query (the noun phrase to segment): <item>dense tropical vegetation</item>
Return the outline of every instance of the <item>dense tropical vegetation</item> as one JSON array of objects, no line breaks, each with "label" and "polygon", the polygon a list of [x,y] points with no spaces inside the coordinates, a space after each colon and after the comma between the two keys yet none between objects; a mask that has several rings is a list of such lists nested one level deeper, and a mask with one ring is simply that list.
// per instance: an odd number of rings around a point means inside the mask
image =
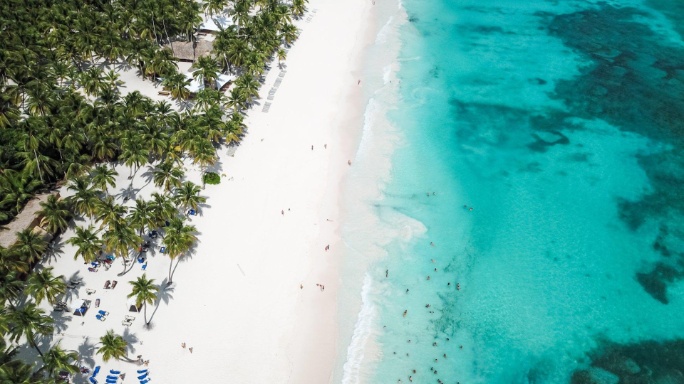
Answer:
[{"label": "dense tropical vegetation", "polygon": [[[53,190],[64,183],[72,196],[62,200],[53,195],[41,204],[41,227],[54,234],[67,230],[72,217],[90,219],[88,228],[74,227],[75,235],[66,241],[77,248],[75,257],[90,262],[109,252],[124,259],[134,257],[145,233],[155,229],[162,231],[170,260],[169,283],[179,258],[191,250],[197,240],[195,228],[185,222],[187,209],[199,210],[205,201],[198,186],[184,180],[183,158],[206,170],[217,161],[217,148],[240,141],[245,131],[244,112],[253,104],[269,62],[285,60],[286,48],[296,40],[298,32],[292,21],[306,13],[306,0],[207,0],[203,2],[184,0],[113,0],[109,1],[45,0],[7,0],[0,2],[0,23],[3,37],[0,47],[0,224],[9,223],[35,194]],[[41,342],[54,332],[52,318],[38,306],[45,301],[55,306],[65,293],[65,278],[35,265],[51,250],[43,238],[31,230],[19,232],[16,244],[0,250],[0,383],[56,383],[58,371],[77,372],[77,353]],[[193,96],[187,89],[189,80],[180,72],[169,44],[173,41],[196,41],[202,13],[210,17],[223,13],[232,17],[234,24],[216,33],[212,54],[198,58],[193,65],[194,77],[206,87]],[[112,189],[117,174],[109,162],[127,165],[131,177],[148,166],[154,183],[163,190],[148,201],[138,199],[132,207],[116,199]],[[126,65],[136,69],[143,79],[158,82],[171,93],[172,102],[155,102],[137,92],[123,93],[117,71]],[[126,342],[111,331],[102,337],[99,351],[104,360],[126,358]],[[145,277],[133,283],[134,295],[141,303],[153,303],[157,289]],[[42,364],[26,364],[16,358],[18,343],[24,339],[42,358]],[[233,74],[237,77],[228,96],[215,89],[214,81],[220,72]]]}]

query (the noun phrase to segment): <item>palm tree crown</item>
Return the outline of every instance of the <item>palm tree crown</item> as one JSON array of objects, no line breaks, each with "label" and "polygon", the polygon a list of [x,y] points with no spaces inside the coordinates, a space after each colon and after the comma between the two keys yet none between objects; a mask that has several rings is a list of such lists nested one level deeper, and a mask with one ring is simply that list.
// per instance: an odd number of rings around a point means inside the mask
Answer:
[{"label": "palm tree crown", "polygon": [[136,306],[144,305],[144,311],[145,323],[148,324],[146,313],[147,304],[153,304],[157,298],[157,293],[159,289],[154,283],[154,279],[147,279],[146,274],[141,275],[143,276],[138,277],[136,281],[129,282],[132,286],[132,292],[126,297],[135,297],[136,301]]},{"label": "palm tree crown", "polygon": [[53,306],[57,301],[57,296],[65,293],[66,287],[63,276],[54,276],[52,273],[53,267],[49,268],[45,268],[39,271],[36,271],[29,276],[26,288],[26,293],[33,297],[36,303],[39,304],[45,299]]}]

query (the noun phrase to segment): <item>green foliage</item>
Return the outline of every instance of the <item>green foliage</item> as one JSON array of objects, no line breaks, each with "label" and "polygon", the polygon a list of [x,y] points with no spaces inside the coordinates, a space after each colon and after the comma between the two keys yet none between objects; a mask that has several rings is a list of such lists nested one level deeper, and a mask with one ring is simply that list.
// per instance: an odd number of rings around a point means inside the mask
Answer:
[{"label": "green foliage", "polygon": [[206,184],[215,185],[220,184],[220,176],[218,173],[212,172],[208,172],[204,174],[203,179],[204,183]]},{"label": "green foliage", "polygon": [[[101,227],[76,228],[76,235],[67,241],[78,248],[74,256],[91,262],[103,246],[121,255],[140,244],[140,234],[171,219],[166,241],[172,259],[181,257],[197,241],[195,228],[175,219],[179,209],[198,208],[206,199],[199,195],[200,188],[183,180],[181,163],[185,157],[204,168],[217,161],[216,147],[241,141],[246,129],[243,112],[251,106],[258,93],[268,61],[286,59],[284,48],[296,40],[298,32],[291,20],[304,16],[307,0],[294,0],[290,6],[279,0],[190,1],[180,0],[113,0],[109,1],[45,0],[0,0],[2,43],[0,50],[0,225],[11,221],[34,195],[52,189],[66,178],[73,195],[63,201],[53,198],[40,206],[44,218],[40,224],[51,231],[65,230],[72,215],[98,220]],[[49,269],[37,274],[31,270],[46,250],[47,244],[30,231],[23,231],[14,247],[0,249],[0,356],[0,382],[41,382],[52,382],[49,377],[58,369],[74,371],[72,352],[59,349],[48,350],[39,371],[15,358],[14,350],[5,350],[3,340],[24,338],[42,355],[36,339],[52,333],[52,320],[31,302],[17,309],[23,295],[29,294],[37,301],[55,302],[65,287],[60,276],[53,276]],[[192,96],[186,88],[189,82],[179,71],[171,49],[167,48],[171,40],[193,41],[204,10],[212,17],[229,10],[236,23],[217,33],[212,54],[195,61],[195,77],[206,84],[205,90]],[[107,162],[121,162],[129,167],[131,176],[150,163],[158,165],[152,171],[154,183],[163,187],[167,193],[153,195],[152,200],[129,211],[107,196],[106,188],[112,188],[116,175]],[[163,79],[163,87],[170,91],[173,100],[195,104],[180,114],[168,102],[155,102],[136,91],[122,97],[116,69],[124,64],[136,68],[144,79]],[[101,339],[103,360],[126,358],[126,342],[111,331]],[[239,74],[229,95],[214,89],[218,71]],[[220,184],[220,175],[210,172],[202,176],[206,184]]]}]

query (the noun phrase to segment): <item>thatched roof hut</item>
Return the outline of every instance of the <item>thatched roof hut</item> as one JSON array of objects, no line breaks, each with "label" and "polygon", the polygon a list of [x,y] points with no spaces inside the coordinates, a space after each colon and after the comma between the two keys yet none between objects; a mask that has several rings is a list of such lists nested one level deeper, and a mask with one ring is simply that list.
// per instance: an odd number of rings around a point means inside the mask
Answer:
[{"label": "thatched roof hut", "polygon": [[[175,58],[181,61],[193,62],[199,57],[208,55],[212,52],[213,45],[212,41],[201,40],[194,43],[193,42],[175,41],[170,44]],[[193,49],[193,44],[196,44],[194,50]]]},{"label": "thatched roof hut", "polygon": [[53,236],[38,226],[41,218],[38,213],[41,209],[40,202],[46,202],[51,193],[46,193],[44,194],[38,195],[29,201],[18,215],[8,224],[0,228],[0,247],[8,248],[16,242],[17,238],[17,233],[28,228],[34,228],[34,231],[39,232],[46,238]]}]

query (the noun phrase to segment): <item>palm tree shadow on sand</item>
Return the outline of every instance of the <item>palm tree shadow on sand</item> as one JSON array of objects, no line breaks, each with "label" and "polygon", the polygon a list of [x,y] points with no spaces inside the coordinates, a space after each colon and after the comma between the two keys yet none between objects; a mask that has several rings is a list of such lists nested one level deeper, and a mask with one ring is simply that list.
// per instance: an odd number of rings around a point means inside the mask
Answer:
[{"label": "palm tree shadow on sand", "polygon": [[80,359],[80,363],[87,366],[94,367],[96,363],[94,358],[96,351],[96,344],[91,342],[90,338],[85,338],[82,344],[79,345],[77,349]]},{"label": "palm tree shadow on sand", "polygon": [[173,298],[173,293],[174,289],[175,289],[173,285],[168,285],[168,278],[165,278],[159,286],[159,290],[157,294],[157,298],[155,308],[151,315],[150,314],[149,323],[146,327],[149,331],[154,328],[152,321],[161,303],[168,305]]}]

